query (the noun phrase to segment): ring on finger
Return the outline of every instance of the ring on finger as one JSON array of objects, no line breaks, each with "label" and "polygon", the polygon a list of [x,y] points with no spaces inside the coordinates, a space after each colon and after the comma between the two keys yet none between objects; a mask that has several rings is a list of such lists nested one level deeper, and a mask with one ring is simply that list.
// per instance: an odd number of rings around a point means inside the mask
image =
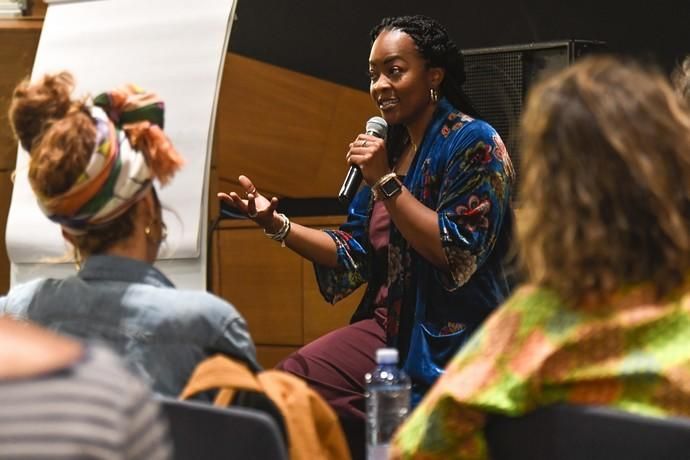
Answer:
[{"label": "ring on finger", "polygon": [[258,214],[257,211],[251,212],[248,211],[247,215],[249,218],[253,218],[257,217]]},{"label": "ring on finger", "polygon": [[367,140],[363,140],[361,144],[361,147],[365,147],[367,144]]}]

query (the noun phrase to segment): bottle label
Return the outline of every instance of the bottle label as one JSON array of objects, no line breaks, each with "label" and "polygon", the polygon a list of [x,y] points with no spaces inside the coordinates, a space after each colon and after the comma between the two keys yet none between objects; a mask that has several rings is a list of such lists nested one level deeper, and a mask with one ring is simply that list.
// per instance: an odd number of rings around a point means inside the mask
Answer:
[{"label": "bottle label", "polygon": [[389,444],[381,444],[377,445],[367,445],[367,460],[387,460],[388,458]]}]

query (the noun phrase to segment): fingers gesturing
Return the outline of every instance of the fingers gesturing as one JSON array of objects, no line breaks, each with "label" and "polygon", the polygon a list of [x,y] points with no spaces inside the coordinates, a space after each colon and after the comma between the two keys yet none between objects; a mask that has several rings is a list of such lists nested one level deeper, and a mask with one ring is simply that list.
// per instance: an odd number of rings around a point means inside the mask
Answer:
[{"label": "fingers gesturing", "polygon": [[251,219],[264,227],[268,225],[272,222],[274,212],[278,204],[278,199],[275,197],[268,199],[259,193],[254,185],[248,177],[241,175],[239,179],[240,184],[245,191],[245,197],[241,197],[238,193],[234,192],[226,193],[221,192],[217,194],[218,198],[227,202]]}]

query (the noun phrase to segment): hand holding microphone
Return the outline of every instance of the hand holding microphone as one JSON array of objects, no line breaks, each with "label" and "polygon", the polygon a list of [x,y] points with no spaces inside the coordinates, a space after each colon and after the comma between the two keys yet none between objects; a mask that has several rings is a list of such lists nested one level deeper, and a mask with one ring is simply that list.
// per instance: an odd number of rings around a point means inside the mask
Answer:
[{"label": "hand holding microphone", "polygon": [[[362,179],[362,173],[359,167],[355,165],[351,165],[344,181],[338,195],[338,199],[343,203],[348,204],[352,199],[360,186]],[[365,134],[377,137],[384,140],[386,137],[388,126],[385,120],[380,117],[376,116],[369,119],[366,124]],[[360,146],[366,146],[366,139]]]}]

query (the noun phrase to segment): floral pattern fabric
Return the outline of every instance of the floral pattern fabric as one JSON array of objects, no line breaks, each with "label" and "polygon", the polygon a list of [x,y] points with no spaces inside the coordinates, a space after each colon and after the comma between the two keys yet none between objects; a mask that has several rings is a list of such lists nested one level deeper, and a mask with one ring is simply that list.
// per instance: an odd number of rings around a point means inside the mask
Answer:
[{"label": "floral pattern fabric", "polygon": [[514,173],[504,145],[496,131],[488,124],[459,112],[446,99],[442,98],[404,181],[405,186],[421,203],[438,212],[439,236],[450,267],[448,274],[440,271],[418,254],[405,240],[391,221],[388,251],[387,275],[374,274],[374,259],[368,233],[373,201],[370,187],[364,186],[350,204],[347,222],[338,230],[327,230],[337,245],[339,267],[335,269],[314,265],[321,293],[327,301],[334,303],[348,295],[363,283],[370,282],[362,302],[353,317],[352,322],[373,316],[373,300],[383,281],[388,285],[388,344],[399,348],[403,359],[406,355],[410,332],[410,318],[422,315],[425,319],[427,328],[437,333],[462,329],[471,332],[498,305],[508,296],[509,288],[501,262],[508,245],[513,216],[510,209],[511,189]]},{"label": "floral pattern fabric", "polygon": [[685,286],[662,302],[655,301],[653,289],[647,285],[630,288],[601,303],[568,308],[551,290],[525,286],[492,315],[448,365],[445,372],[396,435],[393,451],[396,458],[451,459],[486,459],[488,455],[483,430],[487,412],[517,416],[542,406],[560,402],[576,404],[613,406],[623,410],[654,416],[690,416],[690,278]]}]

